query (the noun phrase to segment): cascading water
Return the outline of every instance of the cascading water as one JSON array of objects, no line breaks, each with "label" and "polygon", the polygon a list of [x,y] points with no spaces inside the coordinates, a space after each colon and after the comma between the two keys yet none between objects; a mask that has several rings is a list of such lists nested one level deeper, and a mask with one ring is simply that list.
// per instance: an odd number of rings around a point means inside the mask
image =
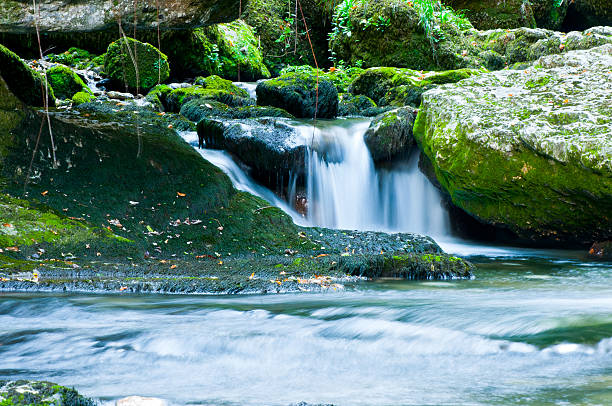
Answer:
[{"label": "cascading water", "polygon": [[449,231],[448,213],[441,205],[441,197],[438,191],[418,169],[418,152],[413,152],[407,159],[395,163],[388,168],[376,169],[363,137],[371,120],[359,119],[351,119],[327,123],[320,126],[313,132],[312,126],[300,128],[305,136],[311,136],[312,142],[308,150],[307,165],[307,199],[309,203],[309,220],[314,224],[331,228],[423,233],[436,236],[448,235]]},{"label": "cascading water", "polygon": [[[441,204],[441,197],[438,191],[418,169],[418,152],[412,153],[407,159],[398,161],[387,168],[376,168],[364,140],[364,135],[370,123],[370,119],[348,119],[344,120],[319,121],[315,130],[310,121],[291,122],[302,134],[307,145],[307,188],[308,216],[304,218],[286,202],[280,199],[268,189],[256,184],[224,151],[200,150],[202,156],[223,170],[230,178],[237,189],[249,192],[265,199],[287,212],[297,224],[329,227],[327,228],[421,233],[434,236],[447,236],[449,232],[448,214]],[[185,132],[182,137],[193,145],[197,145],[197,135],[193,132]],[[295,186],[290,184],[289,202],[293,201]]]}]

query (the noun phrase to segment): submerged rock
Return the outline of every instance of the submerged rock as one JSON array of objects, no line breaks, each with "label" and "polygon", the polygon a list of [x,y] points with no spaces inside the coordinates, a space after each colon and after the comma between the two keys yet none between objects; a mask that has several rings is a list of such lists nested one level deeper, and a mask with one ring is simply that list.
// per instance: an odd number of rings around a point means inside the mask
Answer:
[{"label": "submerged rock", "polygon": [[50,382],[21,380],[13,381],[4,381],[0,380],[0,404],[4,405],[13,406],[43,405],[56,406],[95,406],[96,402],[79,394],[76,390],[61,386]]},{"label": "submerged rock", "polygon": [[415,139],[433,164],[437,179],[454,204],[482,222],[507,228],[527,240],[586,243],[612,238],[612,85],[612,44],[585,51],[576,51],[544,57],[535,62],[535,68],[518,71],[507,70],[474,76],[459,83],[439,87],[423,94],[423,102],[414,129]]},{"label": "submerged rock", "polygon": [[331,82],[324,78],[319,78],[317,84],[317,75],[304,72],[291,72],[276,78],[259,82],[256,89],[258,105],[264,105],[282,108],[298,118],[310,118],[314,117],[321,118],[336,118],[338,111],[338,93],[336,88]]},{"label": "submerged rock", "polygon": [[[5,47],[0,44],[0,79],[3,79],[9,91],[27,105],[40,107],[45,105],[45,78],[25,64],[23,60],[17,55]],[[55,99],[52,88],[48,87],[48,102],[50,106],[55,106]]]},{"label": "submerged rock", "polygon": [[412,128],[417,114],[415,109],[409,107],[405,107],[386,112],[374,118],[364,136],[366,144],[375,162],[379,162],[388,160],[399,154],[407,152],[414,143],[413,132]]},{"label": "submerged rock", "polygon": [[104,65],[105,73],[116,82],[123,84],[132,89],[140,89],[147,90],[160,83],[165,81],[169,77],[170,69],[167,56],[150,44],[141,42],[128,37],[117,40],[109,45],[105,57]]}]

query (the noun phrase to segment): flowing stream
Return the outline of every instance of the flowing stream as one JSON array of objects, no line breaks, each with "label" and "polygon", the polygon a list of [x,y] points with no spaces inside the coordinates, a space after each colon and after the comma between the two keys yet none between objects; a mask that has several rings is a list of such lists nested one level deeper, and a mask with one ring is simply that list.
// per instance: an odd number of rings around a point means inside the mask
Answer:
[{"label": "flowing stream", "polygon": [[339,405],[525,405],[612,404],[612,275],[609,264],[585,263],[576,258],[557,259],[543,255],[539,257],[480,258],[478,278],[470,281],[440,282],[380,281],[360,284],[341,293],[252,296],[60,295],[4,294],[0,296],[0,379],[39,378],[69,385],[110,405],[115,399],[133,394],[161,397],[173,404],[234,405],[287,405],[301,401]]},{"label": "flowing stream", "polygon": [[[351,406],[368,405],[608,405],[612,403],[612,264],[586,261],[579,253],[471,245],[448,238],[448,215],[441,206],[439,194],[420,172],[414,154],[385,169],[375,168],[363,141],[367,120],[340,120],[323,124],[314,134],[304,123],[296,123],[313,142],[307,156],[309,215],[304,218],[269,190],[255,183],[225,151],[199,150],[202,155],[227,173],[237,188],[259,195],[292,215],[302,225],[318,224],[331,227],[420,232],[442,236],[436,238],[447,251],[467,255],[478,267],[476,280],[444,282],[416,282],[385,280],[350,285],[341,293],[231,296],[98,295],[69,294],[61,295],[0,293],[0,379],[44,379],[70,386],[111,406],[117,398],[132,395],[161,397],[173,405],[287,405],[301,401]],[[196,133],[183,133],[184,139],[197,146]]]}]

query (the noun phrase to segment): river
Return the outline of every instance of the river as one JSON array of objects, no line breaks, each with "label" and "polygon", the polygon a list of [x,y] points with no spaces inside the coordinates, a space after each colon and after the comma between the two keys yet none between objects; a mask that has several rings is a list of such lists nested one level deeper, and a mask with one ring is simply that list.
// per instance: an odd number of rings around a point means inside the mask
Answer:
[{"label": "river", "polygon": [[[587,261],[580,252],[525,249],[466,243],[447,233],[447,214],[441,207],[437,193],[416,168],[414,157],[394,169],[376,170],[363,150],[363,137],[345,131],[336,146],[345,158],[329,164],[318,160],[316,149],[310,151],[309,198],[316,199],[317,194],[352,171],[340,167],[343,161],[358,166],[361,181],[350,187],[348,179],[340,183],[344,191],[312,204],[314,212],[304,219],[266,189],[254,183],[224,152],[201,150],[202,155],[226,171],[236,186],[266,198],[293,215],[298,222],[339,227],[427,232],[439,235],[438,242],[449,252],[464,255],[478,266],[475,280],[442,282],[372,281],[347,286],[345,291],[335,293],[227,296],[37,294],[0,293],[0,379],[44,379],[70,386],[109,405],[119,398],[130,395],[156,396],[176,405],[287,405],[301,401],[339,405],[525,405],[612,405],[612,275],[610,263]],[[371,216],[361,220],[337,208],[352,202]],[[411,207],[411,218],[397,217],[401,207]],[[193,132],[182,136],[191,143],[198,142]],[[376,193],[363,194],[362,185],[372,188]],[[365,132],[363,121],[354,124]]]}]

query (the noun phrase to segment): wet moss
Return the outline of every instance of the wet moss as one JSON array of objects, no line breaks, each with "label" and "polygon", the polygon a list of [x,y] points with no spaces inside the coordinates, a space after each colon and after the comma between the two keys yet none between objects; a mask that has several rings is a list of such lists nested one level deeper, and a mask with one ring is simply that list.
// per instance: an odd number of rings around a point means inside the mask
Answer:
[{"label": "wet moss", "polygon": [[118,83],[122,83],[132,89],[141,88],[147,90],[169,78],[170,70],[167,56],[150,44],[141,42],[128,37],[117,40],[109,45],[105,57],[104,69],[106,74]]},{"label": "wet moss", "polygon": [[81,91],[76,93],[72,96],[72,101],[73,105],[79,105],[85,103],[90,102],[96,98],[89,92]]},{"label": "wet moss", "polygon": [[76,93],[80,92],[92,94],[90,90],[80,77],[68,67],[63,65],[58,65],[51,68],[47,71],[47,77],[56,97],[62,99],[71,99]]},{"label": "wet moss", "polygon": [[207,77],[200,77],[196,78],[194,84],[199,85],[207,89],[216,90],[220,90],[225,91],[233,95],[245,98],[250,97],[247,91],[235,85],[229,80],[224,79],[216,75],[212,75]]},{"label": "wet moss", "polygon": [[[44,106],[45,85],[46,81],[41,75],[33,70],[23,62],[20,57],[5,47],[0,44],[0,75],[4,80],[9,90],[25,104],[33,106]],[[55,98],[52,89],[48,88],[48,101],[50,106],[55,106]]]},{"label": "wet moss", "polygon": [[0,389],[3,389],[0,393],[0,405],[5,406],[26,406],[35,405],[50,406],[60,404],[64,406],[96,406],[94,401],[79,394],[76,390],[48,382],[19,380],[17,381],[0,381]]}]

